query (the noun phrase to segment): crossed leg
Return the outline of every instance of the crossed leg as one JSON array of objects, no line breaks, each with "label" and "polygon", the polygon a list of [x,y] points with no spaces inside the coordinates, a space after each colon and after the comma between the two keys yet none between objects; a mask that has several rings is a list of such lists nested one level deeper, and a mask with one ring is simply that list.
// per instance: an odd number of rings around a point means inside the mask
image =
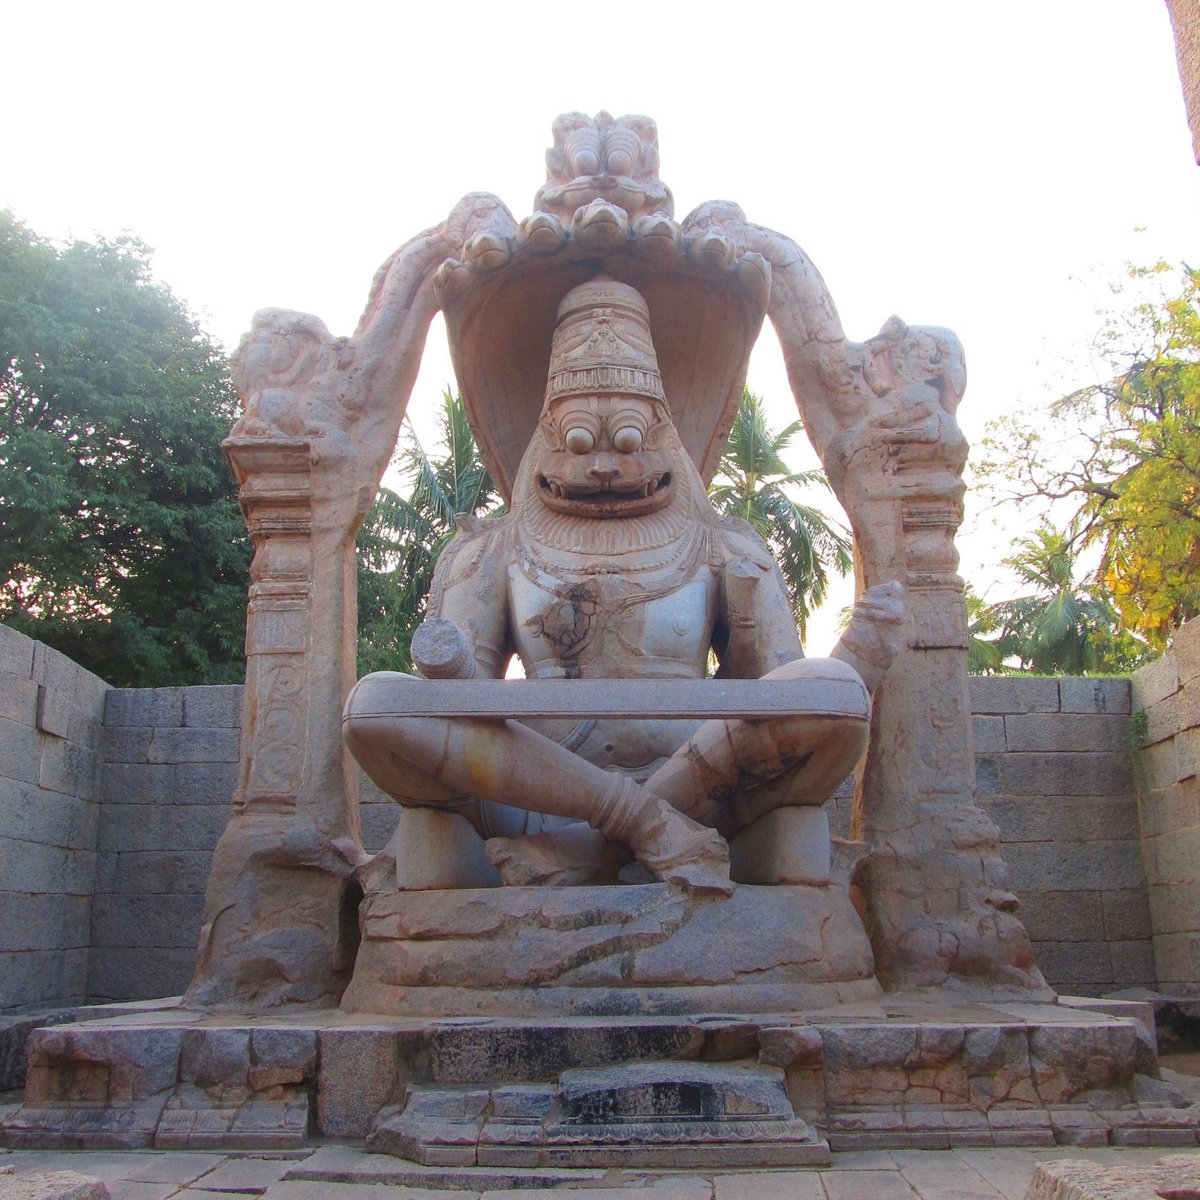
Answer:
[{"label": "crossed leg", "polygon": [[349,696],[342,722],[347,746],[374,781],[387,793],[441,807],[457,805],[465,795],[511,804],[518,797],[521,807],[545,814],[582,820],[607,837],[624,842],[656,878],[694,888],[729,891],[728,852],[723,840],[623,774],[604,771],[523,725],[510,720],[394,716],[387,703],[388,674],[382,673],[362,679]]},{"label": "crossed leg", "polygon": [[372,779],[388,794],[436,807],[459,808],[467,796],[507,804],[539,813],[582,821],[606,837],[625,843],[655,877],[698,887],[728,888],[726,847],[712,828],[728,837],[777,806],[822,803],[854,765],[865,743],[870,699],[853,669],[835,660],[797,660],[767,677],[860,682],[861,716],[788,715],[766,720],[713,720],[706,722],[641,786],[623,774],[605,771],[516,721],[396,716],[387,699],[389,673],[380,673],[360,681],[347,701],[344,723],[346,743]]},{"label": "crossed leg", "polygon": [[798,714],[760,720],[708,720],[647,779],[645,787],[703,825],[714,827],[728,838],[776,807],[821,805],[851,772],[867,744],[871,700],[856,670],[835,659],[799,659],[776,669],[763,678],[842,682],[859,685],[858,710],[840,715]]}]

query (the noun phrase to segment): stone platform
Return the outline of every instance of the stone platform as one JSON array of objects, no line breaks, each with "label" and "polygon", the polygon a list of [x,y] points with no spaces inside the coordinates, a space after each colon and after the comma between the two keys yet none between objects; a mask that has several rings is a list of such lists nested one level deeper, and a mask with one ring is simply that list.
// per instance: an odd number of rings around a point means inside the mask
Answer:
[{"label": "stone platform", "polygon": [[98,1019],[38,1030],[32,1037],[26,1099],[0,1122],[0,1144],[15,1148],[299,1149],[313,1137],[358,1140],[425,1158],[447,1130],[435,1127],[449,1113],[454,1162],[597,1163],[602,1156],[580,1148],[604,1141],[570,1125],[608,1124],[611,1158],[626,1163],[676,1165],[683,1143],[725,1145],[731,1163],[826,1162],[828,1150],[1069,1145],[1197,1145],[1200,1109],[1157,1079],[1155,1048],[1143,1005],[1081,1001],[1052,1004],[970,1003],[944,996],[846,1005],[804,1013],[531,1019],[501,1017],[389,1018],[307,1010],[266,1017],[111,1007]]},{"label": "stone platform", "polygon": [[870,943],[848,896],[849,862],[838,856],[833,864],[837,883],[826,885],[738,886],[731,895],[697,894],[661,883],[613,887],[515,887],[480,889],[391,891],[367,896],[361,907],[361,939],[352,983],[341,1004],[346,1011],[527,1017],[702,1014],[718,1011],[742,1014],[821,1009],[880,998]]}]

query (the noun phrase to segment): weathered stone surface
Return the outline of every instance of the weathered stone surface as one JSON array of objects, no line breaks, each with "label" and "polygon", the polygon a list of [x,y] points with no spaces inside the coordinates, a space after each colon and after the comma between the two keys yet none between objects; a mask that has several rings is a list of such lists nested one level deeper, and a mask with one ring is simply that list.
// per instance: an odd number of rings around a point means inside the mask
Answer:
[{"label": "weathered stone surface", "polygon": [[40,688],[39,684],[26,676],[0,672],[0,718],[31,727],[35,726]]},{"label": "weathered stone surface", "polygon": [[186,1030],[183,1035],[178,1074],[179,1079],[205,1089],[228,1088],[247,1088],[249,1081],[250,1057],[250,1033],[244,1029],[202,1029]]},{"label": "weathered stone surface", "polygon": [[1038,960],[1048,974],[1058,982],[1059,987],[1069,990],[1081,989],[1094,994],[1106,985],[1113,986],[1113,969],[1111,953],[1107,945],[1089,942],[1041,940],[1036,945]]},{"label": "weathered stone surface", "polygon": [[1180,682],[1177,663],[1174,655],[1168,652],[1138,669],[1131,678],[1131,710],[1147,709],[1179,690]]},{"label": "weathered stone surface", "polygon": [[176,687],[138,689],[128,688],[113,688],[107,693],[104,714],[104,724],[108,727],[177,727],[183,724],[183,701],[184,689]]},{"label": "weathered stone surface", "polygon": [[183,690],[183,716],[182,723],[185,727],[241,729],[243,690],[242,685],[224,685],[219,686],[190,687]]},{"label": "weathered stone surface", "polygon": [[106,1184],[100,1179],[72,1171],[54,1171],[44,1172],[34,1171],[11,1176],[0,1176],[0,1200],[111,1200],[111,1194]]},{"label": "weathered stone surface", "polygon": [[1124,715],[1065,713],[1053,714],[1006,715],[1005,724],[1007,748],[1014,752],[1036,751],[1041,752],[1121,752],[1125,751],[1128,720]]},{"label": "weathered stone surface", "polygon": [[58,1026],[36,1030],[30,1040],[26,1105],[86,1099],[121,1108],[167,1091],[175,1084],[184,1032],[177,1028],[158,1027],[130,1029],[110,1028],[94,1029],[83,1026]]},{"label": "weathered stone surface", "polygon": [[321,1031],[317,1110],[318,1127],[326,1137],[365,1138],[380,1110],[407,1081],[401,1069],[399,1042],[390,1032],[368,1029],[330,1029]]},{"label": "weathered stone surface", "polygon": [[148,761],[152,763],[225,762],[234,764],[238,761],[240,734],[237,729],[224,729],[202,728],[191,729],[155,728],[147,751]]},{"label": "weathered stone surface", "polygon": [[1067,678],[1059,679],[1060,706],[1063,713],[1097,713],[1128,714],[1131,710],[1131,685],[1129,679],[1117,678]]},{"label": "weathered stone surface", "polygon": [[[615,1063],[656,1063],[628,1074],[631,1104],[653,1096],[665,1080],[728,1074],[731,1081],[753,1084],[755,1058],[785,1084],[792,1111],[828,1127],[836,1145],[914,1146],[1075,1142],[1120,1130],[1126,1142],[1195,1136],[1200,1117],[1170,1090],[1135,1074],[1153,1067],[1153,1048],[1137,1020],[1112,1019],[1146,1007],[1110,1001],[1078,1002],[1073,1007],[1021,1004],[958,1007],[911,999],[814,1014],[813,1025],[791,1026],[715,1014],[686,1018],[395,1019],[368,1023],[330,1011],[314,1024],[226,1021],[222,1026],[170,1009],[39,1032],[39,1043],[57,1032],[71,1053],[40,1057],[43,1069],[26,1105],[7,1120],[4,1133],[22,1145],[298,1147],[303,1139],[304,1096],[315,1092],[319,1129],[328,1136],[364,1138],[379,1114],[380,1125],[398,1115],[409,1085],[428,1098],[419,1140],[428,1147],[438,1142],[428,1122],[459,1121],[438,1097],[480,1093],[497,1124],[491,1141],[456,1125],[444,1149],[483,1146],[511,1165],[532,1143],[551,1145],[548,1093],[575,1072],[603,1091]],[[676,1145],[670,1122],[660,1121],[651,1143]],[[747,1103],[736,1119],[775,1120]],[[705,1136],[711,1149],[729,1132],[713,1127]],[[646,1071],[659,1082],[639,1094]],[[734,1089],[717,1124],[736,1117],[728,1106]],[[704,1104],[702,1087],[687,1103]],[[145,1037],[145,1053],[129,1053]],[[121,1103],[100,1103],[118,1091]]]},{"label": "weathered stone surface", "polygon": [[981,714],[1055,713],[1060,709],[1059,680],[1051,678],[991,676],[973,676],[969,684],[973,712]]},{"label": "weathered stone surface", "polygon": [[397,1154],[427,1164],[566,1166],[712,1167],[756,1163],[762,1165],[827,1164],[829,1147],[792,1111],[779,1068],[684,1062],[643,1062],[563,1072],[556,1084],[517,1084],[495,1089],[409,1087],[403,1111],[385,1112],[368,1139],[368,1149]]},{"label": "weathered stone surface", "polygon": [[0,670],[6,675],[26,679],[32,679],[34,657],[34,641],[8,626],[0,625]]},{"label": "weathered stone surface", "polygon": [[84,1003],[89,954],[86,948],[64,950],[0,952],[0,999],[6,1009],[18,1009],[51,1004],[69,1006]]},{"label": "weathered stone surface", "polygon": [[88,995],[92,1001],[153,999],[159,997],[177,995],[190,977],[195,963],[195,947],[193,943],[185,947],[157,947],[141,948],[96,946],[90,956],[85,956]]},{"label": "weathered stone surface", "polygon": [[1138,810],[1134,796],[1036,796],[983,796],[979,806],[999,825],[1007,857],[1012,853],[1006,848],[1012,843],[1036,842],[1077,843],[1124,840],[1136,841],[1139,835]]},{"label": "weathered stone surface", "polygon": [[37,1012],[0,1017],[0,1092],[12,1091],[22,1086],[26,1076],[26,1047],[29,1036],[36,1029],[47,1025],[60,1024],[74,1020],[76,1008],[42,1009]]},{"label": "weathered stone surface", "polygon": [[1022,906],[1022,913],[1025,925],[1034,942],[1097,942],[1104,939],[1104,912],[1101,906],[1099,891],[1033,892],[1033,899],[1027,893]]},{"label": "weathered stone surface", "polygon": [[1101,894],[1104,936],[1109,941],[1135,941],[1149,938],[1153,932],[1147,891],[1138,888],[1113,891],[1105,890]]},{"label": "weathered stone surface", "polygon": [[1136,889],[1144,886],[1145,878],[1137,844],[1129,841],[1054,842],[1012,844],[1008,852],[1011,884],[1016,891],[1047,891],[1057,889],[1086,890],[1101,881],[1113,889]]},{"label": "weathered stone surface", "polygon": [[780,883],[822,885],[829,882],[831,865],[829,819],[823,807],[789,807],[777,809],[768,813],[731,839],[730,848],[731,877],[738,883],[776,884]]},{"label": "weathered stone surface", "polygon": [[994,794],[1043,796],[1101,796],[1127,794],[1132,788],[1129,759],[1125,753],[1105,752],[1078,752],[1067,755],[1050,755],[1028,752],[1012,752],[1002,755],[979,755],[977,781],[981,793]]},{"label": "weathered stone surface", "polygon": [[986,715],[974,714],[972,722],[973,743],[976,753],[1004,753],[1007,749],[1004,717],[1000,715]]},{"label": "weathered stone surface", "polygon": [[1176,630],[1171,639],[1170,651],[1176,662],[1181,685],[1185,686],[1200,675],[1200,623],[1192,619]]},{"label": "weathered stone surface", "polygon": [[660,884],[617,888],[515,889],[381,894],[371,898],[364,908],[363,935],[354,980],[342,1004],[350,1011],[435,1011],[445,989],[479,990],[470,1012],[554,1011],[538,1001],[562,1002],[557,989],[575,989],[582,1011],[618,1011],[671,1004],[665,989],[679,989],[678,1011],[702,1011],[732,1004],[730,1011],[760,1011],[766,996],[789,997],[787,1005],[831,1002],[842,983],[866,996],[875,994],[870,948],[849,910],[846,892],[833,888],[739,886],[730,897],[694,897]]},{"label": "weathered stone surface", "polygon": [[1115,1164],[1066,1159],[1037,1162],[1026,1200],[1160,1200],[1164,1196],[1184,1197],[1200,1190],[1200,1155],[1166,1155],[1153,1164]]}]

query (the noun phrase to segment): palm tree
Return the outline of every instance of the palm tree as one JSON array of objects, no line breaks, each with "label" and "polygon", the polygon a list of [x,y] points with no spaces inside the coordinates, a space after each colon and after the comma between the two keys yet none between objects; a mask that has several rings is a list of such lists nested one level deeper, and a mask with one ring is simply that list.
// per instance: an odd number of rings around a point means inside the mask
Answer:
[{"label": "palm tree", "polygon": [[967,668],[969,674],[978,675],[1000,673],[1003,669],[1003,654],[999,643],[996,638],[1000,631],[1001,623],[994,606],[990,604],[967,583],[964,592],[967,614]]},{"label": "palm tree", "polygon": [[402,472],[402,488],[408,495],[382,487],[357,537],[359,594],[359,638],[358,665],[360,675],[378,669],[411,670],[410,645],[412,635],[423,619],[437,557],[455,532],[458,515],[500,511],[499,496],[483,464],[461,398],[447,390],[443,393],[436,458],[429,455],[409,424],[397,460]]},{"label": "palm tree", "polygon": [[799,500],[800,489],[829,486],[821,470],[792,471],[782,456],[802,428],[802,421],[795,420],[777,435],[770,427],[760,398],[744,389],[727,446],[720,459],[716,480],[708,491],[714,507],[725,516],[746,519],[767,544],[783,572],[794,613],[803,639],[808,616],[826,597],[831,570],[845,576],[852,568],[852,543],[848,530],[819,510]]},{"label": "palm tree", "polygon": [[1118,611],[1108,599],[1087,584],[1077,583],[1076,552],[1072,537],[1044,525],[1018,541],[1016,551],[1002,562],[1015,571],[1029,591],[1024,595],[989,606],[989,620],[998,632],[994,640],[1001,662],[1016,660],[1021,670],[1037,674],[1083,674],[1116,673],[1133,668],[1147,654],[1147,646],[1122,628]]}]

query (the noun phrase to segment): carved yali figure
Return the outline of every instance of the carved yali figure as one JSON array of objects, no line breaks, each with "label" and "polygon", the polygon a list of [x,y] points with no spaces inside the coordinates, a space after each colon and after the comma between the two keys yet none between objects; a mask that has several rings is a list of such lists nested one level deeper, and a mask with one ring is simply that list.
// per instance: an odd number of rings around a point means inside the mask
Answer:
[{"label": "carved yali figure", "polygon": [[780,570],[750,526],[718,517],[670,418],[642,295],[626,284],[599,278],[570,290],[560,306],[542,415],[517,473],[510,512],[499,519],[469,522],[441,556],[430,601],[430,619],[412,642],[417,667],[427,677],[498,678],[515,652],[531,679],[703,680],[710,650],[718,656],[718,677],[837,681],[852,686],[849,712],[782,716],[758,720],[500,720],[405,716],[397,708],[393,673],[362,679],[347,701],[344,727],[348,746],[377,784],[404,805],[443,807],[462,814],[489,840],[488,855],[509,882],[598,881],[635,857],[643,870],[627,867],[624,878],[652,877],[694,888],[729,890],[727,838],[780,806],[822,804],[852,769],[866,742],[871,691],[891,661],[904,608],[899,584],[865,592],[832,660],[804,659]]}]

